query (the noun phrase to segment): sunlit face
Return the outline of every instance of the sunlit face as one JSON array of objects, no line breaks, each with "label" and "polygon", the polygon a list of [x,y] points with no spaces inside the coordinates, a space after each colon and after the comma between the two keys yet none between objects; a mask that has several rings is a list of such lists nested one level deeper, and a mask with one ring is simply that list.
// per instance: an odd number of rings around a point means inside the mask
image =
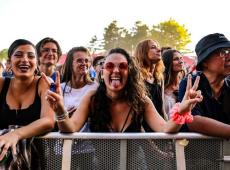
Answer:
[{"label": "sunlit face", "polygon": [[13,53],[10,60],[11,62],[11,67],[15,77],[20,76],[29,77],[34,75],[35,70],[37,66],[36,61],[37,61],[36,58],[35,48],[31,45],[22,45],[18,47]]},{"label": "sunlit face", "polygon": [[45,43],[41,49],[41,56],[39,58],[40,64],[49,66],[54,65],[56,65],[58,61],[58,49],[55,43],[51,42],[47,42],[49,43]]},{"label": "sunlit face", "polygon": [[103,77],[106,86],[107,92],[108,95],[114,97],[112,96],[116,96],[120,94],[124,88],[127,82],[128,76],[128,62],[124,55],[123,55],[119,53],[114,53],[107,56],[107,57],[105,61],[103,70],[102,75],[102,79]]},{"label": "sunlit face", "polygon": [[73,74],[76,75],[86,75],[88,72],[89,68],[90,58],[87,54],[86,52],[78,51],[76,52],[74,52],[73,55],[73,61],[72,65],[73,69]]},{"label": "sunlit face", "polygon": [[204,70],[208,70],[208,71],[221,76],[225,77],[229,75],[230,75],[230,48],[224,48],[219,50],[218,50],[215,52],[205,60],[203,64]]},{"label": "sunlit face", "polygon": [[173,62],[172,71],[175,72],[180,72],[183,68],[183,57],[180,53],[176,52],[174,52],[173,57]]},{"label": "sunlit face", "polygon": [[151,63],[158,63],[156,62],[160,61],[161,57],[161,50],[158,44],[154,41],[150,41],[149,44],[148,59]]}]

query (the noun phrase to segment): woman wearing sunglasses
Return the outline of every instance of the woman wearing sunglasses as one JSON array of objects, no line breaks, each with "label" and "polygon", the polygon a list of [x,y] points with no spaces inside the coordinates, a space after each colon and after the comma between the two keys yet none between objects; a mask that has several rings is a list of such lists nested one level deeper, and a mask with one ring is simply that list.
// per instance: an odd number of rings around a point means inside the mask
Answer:
[{"label": "woman wearing sunglasses", "polygon": [[[151,100],[147,97],[145,88],[142,77],[140,76],[138,67],[126,51],[120,48],[115,48],[109,52],[105,59],[104,68],[103,68],[98,89],[90,92],[84,96],[78,108],[74,113],[72,117],[70,118],[64,106],[63,98],[61,94],[60,82],[57,78],[56,85],[56,93],[49,91],[47,93],[47,99],[50,105],[56,113],[57,122],[61,132],[74,132],[79,131],[87,120],[89,120],[90,130],[93,132],[142,132],[142,120],[145,119],[146,121],[153,130],[157,132],[176,132],[181,128],[181,123],[176,119],[166,122],[157,112]],[[184,115],[191,111],[195,104],[202,100],[202,96],[196,90],[199,79],[199,77],[192,87],[191,83],[191,79],[188,79],[188,84],[186,93],[184,99],[177,109],[177,115]],[[58,72],[56,76],[59,76]]]}]

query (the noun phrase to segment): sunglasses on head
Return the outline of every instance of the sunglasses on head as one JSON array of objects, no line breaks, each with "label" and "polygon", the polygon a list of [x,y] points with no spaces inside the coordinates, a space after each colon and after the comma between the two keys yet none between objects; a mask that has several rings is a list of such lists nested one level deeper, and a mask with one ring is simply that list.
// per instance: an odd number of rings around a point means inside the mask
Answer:
[{"label": "sunglasses on head", "polygon": [[119,70],[120,71],[124,71],[128,70],[128,63],[127,62],[123,62],[116,64],[112,62],[107,62],[109,63],[106,63],[104,67],[107,71],[112,72],[115,68],[116,66]]}]

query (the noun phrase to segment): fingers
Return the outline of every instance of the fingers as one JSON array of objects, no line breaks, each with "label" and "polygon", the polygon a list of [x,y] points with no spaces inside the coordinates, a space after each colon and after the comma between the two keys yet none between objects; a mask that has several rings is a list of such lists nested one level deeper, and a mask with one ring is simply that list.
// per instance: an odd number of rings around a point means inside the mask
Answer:
[{"label": "fingers", "polygon": [[56,72],[56,81],[55,79],[56,87],[56,93],[61,94],[61,85],[60,78],[60,74],[57,70]]},{"label": "fingers", "polygon": [[60,100],[60,95],[56,93],[49,90],[47,92],[46,98],[47,100],[51,100],[51,101],[55,102],[59,100]]},{"label": "fingers", "polygon": [[192,77],[190,73],[187,78],[187,83],[186,90],[187,92],[191,89],[192,85]]},{"label": "fingers", "polygon": [[200,76],[197,76],[195,81],[192,87],[193,90],[196,90],[198,87],[200,79]]},{"label": "fingers", "polygon": [[0,160],[2,160],[7,152],[10,146],[9,144],[5,144],[2,150],[0,151],[2,151],[0,155]]},{"label": "fingers", "polygon": [[14,155],[17,155],[17,151],[16,146],[15,144],[13,147],[12,145],[12,151]]},{"label": "fingers", "polygon": [[195,97],[191,99],[188,100],[188,103],[194,107],[196,103],[201,102],[203,99],[203,97],[200,90],[199,89],[196,93]]},{"label": "fingers", "polygon": [[43,79],[44,79],[48,86],[52,85],[51,84],[51,83],[46,75],[42,72],[41,75]]}]

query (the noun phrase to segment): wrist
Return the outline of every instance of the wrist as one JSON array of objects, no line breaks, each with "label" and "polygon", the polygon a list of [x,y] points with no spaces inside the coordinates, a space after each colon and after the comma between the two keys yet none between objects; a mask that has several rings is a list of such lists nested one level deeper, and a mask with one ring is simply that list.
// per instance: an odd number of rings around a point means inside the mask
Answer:
[{"label": "wrist", "polygon": [[57,114],[56,112],[56,121],[58,122],[62,122],[66,120],[68,117],[69,119],[69,114],[67,110],[64,110],[61,114]]},{"label": "wrist", "polygon": [[180,103],[176,103],[172,108],[170,111],[170,116],[173,121],[177,124],[181,125],[187,123],[191,123],[193,121],[193,117],[191,113],[192,112],[188,112],[181,114],[179,105],[180,105]]}]

